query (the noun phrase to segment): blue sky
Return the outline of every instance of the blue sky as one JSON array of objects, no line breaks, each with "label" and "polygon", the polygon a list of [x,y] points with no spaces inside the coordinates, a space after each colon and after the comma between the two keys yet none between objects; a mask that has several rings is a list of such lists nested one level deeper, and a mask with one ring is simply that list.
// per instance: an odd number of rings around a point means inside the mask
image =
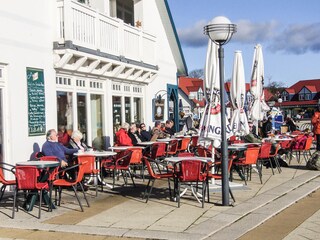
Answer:
[{"label": "blue sky", "polygon": [[203,34],[203,27],[209,23],[215,16],[225,16],[231,20],[231,22],[237,24],[237,31],[230,42],[224,46],[225,52],[225,79],[231,78],[234,53],[237,50],[242,50],[246,79],[249,83],[253,58],[254,46],[259,43],[262,45],[264,58],[265,70],[265,86],[270,82],[279,82],[288,87],[300,80],[313,79],[320,79],[320,0],[218,0],[167,0],[179,37],[183,52],[189,72],[196,69],[202,69],[204,66],[208,40],[207,36]]}]

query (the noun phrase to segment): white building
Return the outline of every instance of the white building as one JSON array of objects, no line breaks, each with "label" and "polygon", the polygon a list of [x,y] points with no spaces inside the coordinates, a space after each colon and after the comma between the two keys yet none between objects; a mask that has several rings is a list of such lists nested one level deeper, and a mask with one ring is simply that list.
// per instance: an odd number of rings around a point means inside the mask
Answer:
[{"label": "white building", "polygon": [[178,121],[178,96],[177,77],[187,75],[186,66],[166,0],[92,0],[88,1],[62,0],[2,0],[0,7],[0,98],[1,154],[4,162],[11,163],[27,160],[35,152],[40,151],[45,139],[45,133],[48,129],[55,128],[60,124],[65,124],[70,131],[78,129],[84,133],[89,146],[95,138],[101,134],[112,138],[115,127],[123,122],[144,122],[151,127],[155,119],[155,96],[159,94],[165,100],[160,119],[166,120],[170,117]]}]

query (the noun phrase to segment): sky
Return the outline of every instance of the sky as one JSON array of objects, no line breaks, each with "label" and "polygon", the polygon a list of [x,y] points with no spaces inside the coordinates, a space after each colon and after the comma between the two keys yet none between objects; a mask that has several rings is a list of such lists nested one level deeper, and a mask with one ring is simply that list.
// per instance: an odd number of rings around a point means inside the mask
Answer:
[{"label": "sky", "polygon": [[289,87],[300,80],[320,79],[320,0],[314,0],[196,0],[167,0],[171,13],[179,38],[186,64],[189,72],[196,69],[204,69],[208,41],[208,37],[203,34],[203,27],[209,23],[214,17],[221,16],[225,16],[233,23],[237,25],[237,31],[233,36],[230,42],[224,46],[225,55],[224,59],[225,69],[225,80],[231,79],[235,51],[240,50],[243,58],[246,82],[250,81],[254,50],[255,44],[261,44],[263,49],[265,80],[265,86],[272,82],[276,82],[280,84],[284,87]]}]

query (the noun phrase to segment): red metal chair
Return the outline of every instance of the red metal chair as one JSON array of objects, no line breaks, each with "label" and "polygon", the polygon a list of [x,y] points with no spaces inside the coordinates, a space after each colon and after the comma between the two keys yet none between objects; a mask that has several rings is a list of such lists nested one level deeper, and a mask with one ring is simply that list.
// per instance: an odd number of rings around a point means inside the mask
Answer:
[{"label": "red metal chair", "polygon": [[198,147],[198,142],[199,136],[192,136],[191,139],[191,141],[189,145],[188,150],[190,152],[195,152],[197,145]]},{"label": "red metal chair", "polygon": [[78,162],[88,162],[82,166],[84,170],[84,178],[87,174],[88,175],[91,177],[93,177],[95,185],[95,192],[96,192],[95,196],[99,195],[98,194],[98,182],[99,180],[98,175],[100,174],[100,170],[96,168],[96,157],[93,155],[89,155],[85,154],[87,155],[78,155]]},{"label": "red metal chair", "polygon": [[136,187],[131,171],[129,166],[132,153],[132,151],[130,150],[125,150],[116,155],[116,159],[112,162],[108,162],[102,167],[104,167],[106,171],[112,171],[113,173],[113,188],[114,188],[116,176],[118,171],[121,171],[123,177],[125,182],[125,185],[127,185],[127,176],[124,172],[128,173],[133,183],[134,187]]},{"label": "red metal chair", "polygon": [[176,154],[178,150],[178,142],[180,141],[176,140],[171,140],[167,146],[167,154],[165,155],[170,156],[172,156]]},{"label": "red metal chair", "polygon": [[[153,188],[155,180],[158,179],[167,179],[168,181],[168,183],[170,198],[172,197],[171,193],[171,189],[170,180],[174,178],[174,175],[172,171],[162,172],[161,171],[158,165],[158,164],[162,164],[160,162],[154,159],[148,158],[144,156],[143,159],[144,165],[148,167],[147,168],[149,175],[149,180],[143,196],[143,200],[146,196],[146,204],[148,201]],[[152,183],[151,186],[150,185],[150,183]]]},{"label": "red metal chair", "polygon": [[[42,194],[43,189],[44,190],[49,190],[49,186],[48,182],[38,182],[39,173],[38,169],[34,166],[16,166],[15,170],[16,182],[16,188],[14,194],[14,200],[12,214],[12,218],[14,218],[15,214],[15,208],[16,208],[18,212],[18,208],[17,199],[18,201],[17,195],[19,190],[27,190],[32,191],[36,190],[38,195],[39,195],[39,210],[38,217],[40,220],[41,216]],[[50,209],[50,204],[48,204],[48,212]],[[40,195],[39,193],[40,190]]]},{"label": "red metal chair", "polygon": [[7,163],[1,162],[0,163],[0,182],[2,185],[0,189],[0,203],[1,201],[7,186],[12,186],[16,185],[16,180],[7,180],[5,177],[4,172],[11,172],[13,175],[14,173],[15,166],[12,165]]},{"label": "red metal chair", "polygon": [[[267,162],[268,163],[270,164],[270,167],[272,171],[272,172],[274,176],[274,173],[272,161],[270,155],[272,144],[271,142],[263,142],[260,148],[260,151],[258,157],[257,166],[257,167],[261,167],[260,168],[262,174],[262,168],[263,164]],[[260,163],[260,166],[258,166],[259,165]]]},{"label": "red metal chair", "polygon": [[242,173],[244,177],[245,185],[247,185],[247,181],[249,178],[250,175],[250,179],[251,181],[252,165],[256,164],[258,172],[261,184],[262,184],[262,175],[261,170],[257,163],[258,158],[260,149],[259,147],[250,147],[252,148],[248,148],[245,152],[245,156],[243,158],[239,158],[237,161],[233,161],[233,165],[238,166],[242,172]]},{"label": "red metal chair", "polygon": [[134,168],[133,169],[133,172],[135,172],[135,168],[140,168],[140,175],[143,179],[144,181],[144,167],[145,169],[144,162],[142,160],[143,155],[142,150],[142,148],[131,148],[127,149],[132,151],[132,154],[130,160],[130,167]]},{"label": "red metal chair", "polygon": [[77,191],[77,186],[79,185],[82,191],[83,195],[88,207],[90,207],[89,203],[86,196],[82,183],[82,182],[84,175],[85,168],[83,167],[88,163],[81,158],[79,159],[78,160],[78,164],[72,166],[64,169],[58,172],[57,174],[62,171],[67,171],[75,168],[79,168],[78,169],[77,175],[75,180],[57,179],[53,181],[53,185],[56,189],[55,194],[55,200],[57,203],[57,190],[58,188],[59,195],[58,206],[60,206],[61,201],[61,197],[63,188],[68,188],[72,187],[82,212],[84,211],[83,208],[82,204],[78,196]]},{"label": "red metal chair", "polygon": [[211,157],[212,155],[211,149],[210,151],[209,149],[204,147],[205,146],[197,146],[197,150],[198,156],[203,157]]},{"label": "red metal chair", "polygon": [[189,143],[190,145],[191,138],[187,137],[182,138],[180,141],[179,140],[177,152],[179,153],[182,152],[186,152],[188,149]]},{"label": "red metal chair", "polygon": [[209,194],[207,177],[208,175],[207,170],[208,172],[208,167],[207,163],[197,160],[184,160],[179,162],[174,165],[175,182],[176,196],[178,204],[178,207],[180,207],[180,191],[181,183],[196,183],[196,187],[198,190],[198,184],[201,183],[202,195],[202,207],[204,207],[205,196],[206,192]]},{"label": "red metal chair", "polygon": [[313,143],[313,138],[312,136],[308,136],[304,144],[304,145],[301,149],[297,149],[291,148],[291,156],[289,160],[289,164],[291,163],[292,157],[294,153],[297,159],[298,163],[300,163],[300,158],[302,154],[306,163],[307,161],[308,156],[311,157],[311,152],[310,150]]}]

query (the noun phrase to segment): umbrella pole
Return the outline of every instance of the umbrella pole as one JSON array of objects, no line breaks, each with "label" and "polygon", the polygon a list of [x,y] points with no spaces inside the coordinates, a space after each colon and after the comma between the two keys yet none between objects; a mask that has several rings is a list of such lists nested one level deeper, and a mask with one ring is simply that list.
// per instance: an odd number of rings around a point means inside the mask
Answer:
[{"label": "umbrella pole", "polygon": [[[212,164],[211,173],[214,174],[215,172],[214,161],[215,163],[214,149],[215,151],[214,146],[214,142],[213,140],[211,141],[212,147],[212,151],[211,156],[212,154],[211,158]],[[211,178],[211,184],[215,184],[215,179],[213,178]]]}]

